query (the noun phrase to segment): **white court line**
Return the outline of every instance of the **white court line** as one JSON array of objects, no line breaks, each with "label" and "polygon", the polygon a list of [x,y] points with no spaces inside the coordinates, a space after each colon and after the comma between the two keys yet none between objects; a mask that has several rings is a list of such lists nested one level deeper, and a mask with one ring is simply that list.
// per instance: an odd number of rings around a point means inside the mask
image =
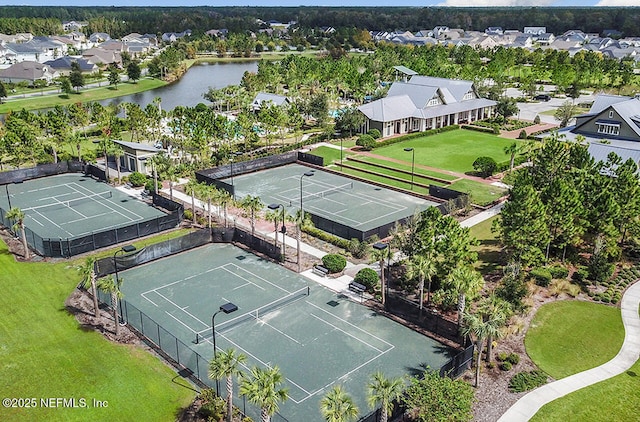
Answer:
[{"label": "white court line", "polygon": [[331,327],[336,330],[337,330],[358,341],[369,347],[379,353],[382,353],[383,351],[363,340],[358,338],[352,334],[334,325],[314,314],[310,313],[309,315],[313,317]]},{"label": "white court line", "polygon": [[[247,282],[245,285],[249,284],[254,286],[258,288],[263,291],[267,290],[266,289],[254,283],[248,279],[240,275],[235,273],[228,269],[223,266],[222,265],[222,269],[225,271],[226,271],[234,276],[246,281]],[[232,265],[230,264],[224,264],[227,265]]]},{"label": "white court line", "polygon": [[192,332],[193,333],[197,333],[197,332],[181,320],[168,312],[168,311],[165,310],[165,313],[182,325]]},{"label": "white court line", "polygon": [[157,307],[159,307],[158,305],[146,296],[146,293],[142,293],[141,296]]},{"label": "white court line", "polygon": [[[221,267],[225,267],[230,265],[253,276],[262,281],[278,289],[287,293],[292,293],[285,289],[254,273],[248,270],[233,263],[229,263],[224,265]],[[234,273],[231,274],[233,274],[243,279],[245,279],[244,278]]]},{"label": "white court line", "polygon": [[[130,222],[142,220],[143,217],[134,212],[129,210],[113,201],[109,198],[101,198],[104,200],[100,201],[93,198],[87,198],[103,207],[111,210],[126,219]],[[76,183],[70,183],[66,186],[78,193],[85,195],[87,195],[87,193],[83,193],[80,189],[85,189],[83,190],[89,194],[95,194],[90,190]],[[121,209],[119,210],[124,210],[126,213],[124,213],[114,208],[116,207]],[[135,217],[133,218],[125,214],[127,213]],[[112,206],[107,205],[109,202]],[[79,188],[75,188],[76,185]]]},{"label": "white court line", "polygon": [[[187,311],[183,308],[178,305],[170,299],[160,293],[156,291],[155,293],[171,304],[180,311],[187,315],[197,322],[198,322],[206,327],[210,326],[199,319],[199,318]],[[196,332],[195,330],[194,333]]]},{"label": "white court line", "polygon": [[294,342],[304,347],[304,344],[303,344],[294,338],[290,336],[282,331],[276,328],[264,320],[259,318],[256,320],[263,325],[265,325],[269,327]]},{"label": "white court line", "polygon": [[37,210],[35,210],[35,212],[50,223],[54,226],[58,227],[59,229],[63,231],[69,236],[73,236],[73,234],[68,231],[60,226],[50,219],[45,215],[41,213]]},{"label": "white court line", "polygon": [[184,281],[207,273],[220,268],[223,266],[218,266],[196,274],[191,275],[185,278],[180,279],[173,282],[167,283],[163,285],[146,291],[140,294],[144,295],[151,292],[155,292],[157,291]]}]

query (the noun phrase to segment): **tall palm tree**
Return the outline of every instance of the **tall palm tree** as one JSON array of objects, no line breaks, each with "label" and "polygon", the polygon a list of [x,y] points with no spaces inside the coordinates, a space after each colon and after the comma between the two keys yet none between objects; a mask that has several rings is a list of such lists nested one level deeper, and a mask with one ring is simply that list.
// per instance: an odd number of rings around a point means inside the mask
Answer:
[{"label": "tall palm tree", "polygon": [[99,311],[99,307],[97,294],[96,279],[97,277],[95,269],[96,258],[91,256],[85,259],[85,263],[77,268],[82,275],[82,279],[81,284],[83,288],[90,288],[93,299],[94,311],[94,316],[98,318]]},{"label": "tall palm tree", "polygon": [[114,156],[114,159],[116,163],[117,172],[118,176],[118,183],[120,183],[121,177],[121,169],[120,158],[124,155],[124,151],[122,147],[121,146],[114,143],[113,144],[111,148],[110,147],[109,153]]},{"label": "tall palm tree", "polygon": [[518,152],[520,152],[520,150],[519,146],[517,142],[513,142],[513,143],[503,148],[504,153],[510,156],[510,163],[509,170],[512,171],[514,166],[515,157]]},{"label": "tall palm tree", "polygon": [[500,339],[504,333],[503,328],[512,313],[512,311],[510,303],[496,296],[492,292],[492,294],[482,299],[478,305],[478,312],[482,317],[484,321],[488,323],[487,332],[487,348],[486,361],[491,362],[492,358],[493,338]]},{"label": "tall palm tree", "polygon": [[261,422],[269,422],[271,417],[278,409],[280,403],[286,401],[289,397],[287,388],[280,388],[284,378],[277,365],[272,368],[263,369],[258,367],[253,367],[250,372],[250,377],[243,376],[240,386],[240,394],[245,395],[250,402],[261,408]]},{"label": "tall palm tree", "polygon": [[218,353],[217,353],[210,362],[209,367],[209,377],[212,379],[218,380],[226,378],[227,399],[227,422],[231,422],[233,410],[233,406],[232,402],[233,396],[233,376],[238,376],[241,374],[239,366],[247,361],[247,357],[243,354],[237,354],[235,350],[232,348]]},{"label": "tall palm tree", "polygon": [[264,208],[265,204],[261,201],[260,197],[248,195],[241,199],[240,204],[241,208],[249,213],[250,222],[251,226],[251,232],[252,236],[255,235],[255,230],[256,214]]},{"label": "tall palm tree", "polygon": [[336,385],[333,389],[328,392],[320,401],[320,409],[323,416],[327,422],[348,422],[356,419],[359,411],[353,400],[340,385]]},{"label": "tall palm tree", "polygon": [[197,222],[197,217],[195,205],[195,199],[199,186],[199,182],[193,177],[188,180],[185,186],[185,192],[191,196],[192,209],[193,215],[192,220],[194,224]]},{"label": "tall palm tree", "polygon": [[412,279],[416,277],[419,279],[420,298],[419,307],[421,311],[423,309],[424,295],[424,286],[425,278],[428,282],[427,297],[427,303],[431,302],[430,301],[431,286],[432,278],[437,272],[436,262],[434,260],[430,259],[423,255],[414,255],[409,261],[407,272],[407,276]]},{"label": "tall palm tree", "polygon": [[224,227],[228,227],[228,206],[232,201],[232,197],[230,193],[226,190],[222,189],[218,189],[215,196],[215,200],[219,208],[219,212],[221,210],[223,211]]},{"label": "tall palm tree", "polygon": [[120,276],[117,280],[111,275],[100,279],[97,285],[98,289],[110,294],[111,296],[111,303],[113,311],[114,320],[115,328],[115,335],[118,336],[119,334],[119,329],[118,304],[118,300],[123,297],[121,290],[123,280]]},{"label": "tall palm tree", "polygon": [[449,285],[458,295],[458,303],[457,307],[458,321],[458,327],[460,327],[462,322],[462,317],[465,310],[466,300],[467,296],[471,296],[477,294],[482,288],[484,284],[484,280],[481,274],[468,265],[460,265],[452,271],[448,280]]},{"label": "tall palm tree", "polygon": [[6,217],[8,220],[15,221],[13,228],[14,231],[20,230],[21,238],[24,250],[24,258],[29,260],[30,256],[26,234],[24,220],[26,215],[19,207],[13,207],[6,213]]},{"label": "tall palm tree", "polygon": [[398,399],[404,390],[404,383],[402,379],[403,378],[387,379],[382,372],[377,372],[372,375],[371,380],[367,386],[369,392],[367,399],[370,406],[374,408],[380,406],[381,409],[380,422],[386,422],[390,413],[393,411],[394,403],[393,405],[394,400]]},{"label": "tall palm tree", "polygon": [[464,314],[463,318],[464,320],[464,324],[462,328],[462,335],[473,335],[476,339],[476,364],[475,387],[479,386],[480,365],[482,353],[483,343],[488,335],[488,324],[483,320],[482,316],[471,314]]}]

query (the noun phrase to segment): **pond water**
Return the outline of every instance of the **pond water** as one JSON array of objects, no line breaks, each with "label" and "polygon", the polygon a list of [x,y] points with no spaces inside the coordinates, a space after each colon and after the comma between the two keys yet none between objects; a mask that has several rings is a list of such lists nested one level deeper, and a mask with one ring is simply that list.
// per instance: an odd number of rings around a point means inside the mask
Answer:
[{"label": "pond water", "polygon": [[245,61],[243,62],[211,63],[205,63],[194,65],[176,82],[156,89],[135,94],[100,101],[102,105],[128,103],[138,103],[142,109],[157,97],[161,98],[161,106],[163,110],[169,111],[179,105],[193,107],[199,103],[212,104],[203,98],[204,94],[208,92],[209,88],[219,89],[231,85],[238,85],[246,71],[257,72],[258,61]]}]

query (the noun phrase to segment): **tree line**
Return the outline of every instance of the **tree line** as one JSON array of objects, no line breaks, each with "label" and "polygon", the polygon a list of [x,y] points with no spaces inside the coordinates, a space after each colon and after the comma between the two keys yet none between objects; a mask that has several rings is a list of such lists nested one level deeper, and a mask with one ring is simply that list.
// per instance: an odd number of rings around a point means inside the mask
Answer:
[{"label": "tree line", "polygon": [[273,19],[282,22],[297,21],[299,27],[318,28],[331,26],[335,28],[356,28],[385,31],[403,30],[417,31],[443,25],[453,28],[483,31],[488,27],[523,30],[524,26],[545,26],[548,32],[559,34],[571,29],[578,29],[588,33],[601,33],[606,29],[617,29],[627,36],[640,36],[640,8],[620,7],[491,7],[479,8],[427,7],[423,8],[397,7],[119,7],[74,7],[66,6],[46,7],[24,6],[0,6],[0,33],[31,32],[40,35],[49,35],[38,31],[47,28],[37,20],[48,19],[86,21],[89,25],[85,28],[89,32],[105,32],[116,38],[132,32],[160,34],[166,32],[179,32],[188,28],[198,35],[212,29],[225,28],[232,32],[255,31],[260,28],[257,18],[266,21]]}]

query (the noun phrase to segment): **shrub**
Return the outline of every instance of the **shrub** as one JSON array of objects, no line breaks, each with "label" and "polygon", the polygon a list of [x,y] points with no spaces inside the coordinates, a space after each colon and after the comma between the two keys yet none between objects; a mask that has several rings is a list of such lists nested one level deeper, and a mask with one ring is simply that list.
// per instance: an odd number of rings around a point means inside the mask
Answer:
[{"label": "shrub", "polygon": [[565,279],[568,277],[569,271],[566,267],[561,266],[557,265],[559,266],[553,266],[548,268],[549,271],[553,279]]},{"label": "shrub", "polygon": [[367,133],[369,135],[373,138],[375,139],[379,139],[381,137],[381,133],[378,129],[372,128],[374,129],[370,129]]},{"label": "shrub", "polygon": [[498,352],[497,359],[500,361],[506,361],[509,355],[505,352],[500,352],[499,354]]},{"label": "shrub", "polygon": [[539,115],[536,115],[533,121],[534,124],[540,124],[541,120]]},{"label": "shrub", "polygon": [[367,267],[362,269],[358,272],[354,278],[354,281],[364,285],[368,292],[372,293],[375,289],[378,284],[379,277],[376,271],[372,269]]},{"label": "shrub", "polygon": [[369,247],[367,243],[363,242],[356,238],[352,238],[348,243],[348,247],[347,250],[351,253],[353,257],[358,258],[362,258],[366,257]]},{"label": "shrub", "polygon": [[132,172],[129,177],[129,181],[133,187],[139,187],[144,186],[147,180],[146,176],[138,172]]},{"label": "shrub", "polygon": [[548,287],[552,279],[552,276],[548,268],[535,268],[530,271],[529,275],[534,279],[534,280],[537,285],[543,287]]},{"label": "shrub", "polygon": [[512,365],[510,362],[506,361],[500,363],[499,368],[503,371],[508,371],[512,369]]},{"label": "shrub", "polygon": [[376,143],[375,139],[370,135],[366,134],[364,134],[359,137],[356,142],[356,145],[367,151],[371,150],[375,147]]},{"label": "shrub", "polygon": [[531,390],[545,384],[547,381],[547,375],[541,370],[535,370],[528,372],[521,372],[517,374],[512,377],[509,383],[509,387],[512,392],[522,392]]},{"label": "shrub", "polygon": [[515,353],[509,353],[504,360],[507,362],[511,363],[512,365],[516,365],[519,363],[520,359],[519,355]]},{"label": "shrub", "polygon": [[588,270],[584,267],[579,267],[572,275],[572,280],[576,282],[577,283],[584,283],[588,278],[589,274]]},{"label": "shrub", "polygon": [[482,177],[488,177],[495,173],[497,169],[497,162],[491,157],[483,156],[477,158],[473,163],[473,168],[478,172],[479,172]]},{"label": "shrub", "polygon": [[521,139],[527,139],[527,135],[528,136],[525,130],[524,129],[520,131],[518,138]]},{"label": "shrub", "polygon": [[328,254],[322,257],[322,262],[324,267],[331,273],[338,273],[342,271],[346,266],[346,261],[345,257],[337,254]]},{"label": "shrub", "polygon": [[144,185],[145,190],[151,193],[153,193],[155,190],[155,183],[153,179],[148,179]]}]

